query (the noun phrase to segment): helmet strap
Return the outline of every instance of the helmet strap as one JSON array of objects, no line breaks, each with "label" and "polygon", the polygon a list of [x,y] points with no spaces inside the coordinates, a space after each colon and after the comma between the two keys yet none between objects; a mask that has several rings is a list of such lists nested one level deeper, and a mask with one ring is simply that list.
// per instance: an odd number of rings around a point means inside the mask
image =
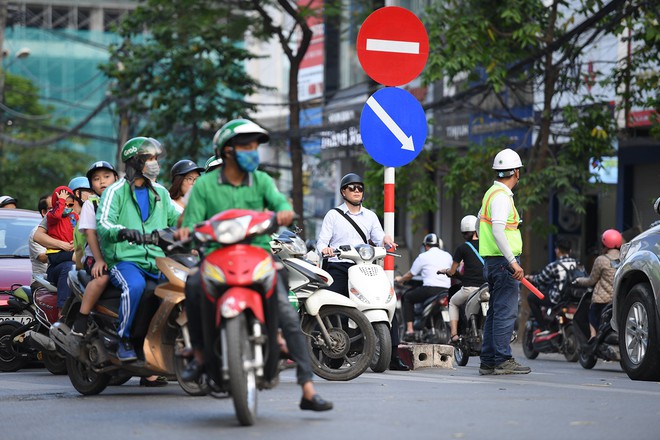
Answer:
[{"label": "helmet strap", "polygon": [[364,198],[363,198],[358,202],[353,202],[348,199],[342,194],[342,199],[343,197],[344,201],[352,205],[357,207],[361,206]]}]

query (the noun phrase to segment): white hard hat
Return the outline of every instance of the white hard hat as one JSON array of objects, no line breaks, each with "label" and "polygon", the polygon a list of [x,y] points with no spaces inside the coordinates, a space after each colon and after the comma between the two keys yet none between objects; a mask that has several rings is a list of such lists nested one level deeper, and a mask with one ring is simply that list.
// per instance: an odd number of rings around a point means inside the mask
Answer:
[{"label": "white hard hat", "polygon": [[520,156],[516,152],[508,148],[501,151],[496,155],[494,159],[492,168],[495,170],[510,170],[519,168],[523,167],[523,165]]},{"label": "white hard hat", "polygon": [[466,215],[461,221],[460,225],[460,229],[462,233],[467,232],[476,232],[477,217],[473,215]]}]

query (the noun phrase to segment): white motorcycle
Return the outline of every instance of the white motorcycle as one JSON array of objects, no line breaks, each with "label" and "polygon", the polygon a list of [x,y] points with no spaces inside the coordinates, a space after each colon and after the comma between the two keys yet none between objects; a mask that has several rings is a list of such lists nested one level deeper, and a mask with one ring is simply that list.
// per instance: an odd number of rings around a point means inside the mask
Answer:
[{"label": "white motorcycle", "polygon": [[366,316],[358,310],[355,302],[335,292],[326,289],[334,280],[326,271],[307,261],[303,257],[307,251],[304,241],[294,233],[287,230],[276,236],[270,243],[272,252],[280,257],[288,272],[290,294],[293,292],[302,320],[301,324],[302,330],[306,337],[314,373],[327,380],[346,381],[356,378],[369,367],[376,350],[376,335]]},{"label": "white motorcycle", "polygon": [[387,255],[398,256],[382,247],[378,247],[367,244],[353,245],[343,245],[333,251],[336,256],[344,260],[349,260],[355,263],[348,269],[348,283],[349,297],[366,317],[372,325],[377,339],[376,346],[376,351],[370,365],[373,372],[383,372],[388,368],[392,355],[392,345],[390,333],[391,324],[397,307],[397,298],[393,287],[382,266],[376,263]]}]

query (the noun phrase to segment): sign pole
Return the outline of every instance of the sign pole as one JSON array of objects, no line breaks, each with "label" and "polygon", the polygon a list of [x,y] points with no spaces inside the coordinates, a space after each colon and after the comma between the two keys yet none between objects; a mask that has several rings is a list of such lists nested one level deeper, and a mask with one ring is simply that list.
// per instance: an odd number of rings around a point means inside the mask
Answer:
[{"label": "sign pole", "polygon": [[[395,167],[384,167],[384,233],[394,238],[394,228],[395,214],[394,210],[395,202]],[[391,283],[393,283],[394,275],[394,257],[389,255],[385,257],[384,264],[384,269]]]}]

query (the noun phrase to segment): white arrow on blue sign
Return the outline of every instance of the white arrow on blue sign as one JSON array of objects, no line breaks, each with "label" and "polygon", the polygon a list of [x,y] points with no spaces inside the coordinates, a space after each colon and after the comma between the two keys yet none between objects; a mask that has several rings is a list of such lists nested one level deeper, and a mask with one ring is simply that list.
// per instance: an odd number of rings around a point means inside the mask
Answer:
[{"label": "white arrow on blue sign", "polygon": [[389,167],[397,167],[405,165],[413,161],[422,150],[428,133],[428,129],[425,112],[417,99],[407,91],[393,87],[388,87],[380,90],[369,97],[361,113],[360,128],[363,143],[370,156],[381,165]]}]

